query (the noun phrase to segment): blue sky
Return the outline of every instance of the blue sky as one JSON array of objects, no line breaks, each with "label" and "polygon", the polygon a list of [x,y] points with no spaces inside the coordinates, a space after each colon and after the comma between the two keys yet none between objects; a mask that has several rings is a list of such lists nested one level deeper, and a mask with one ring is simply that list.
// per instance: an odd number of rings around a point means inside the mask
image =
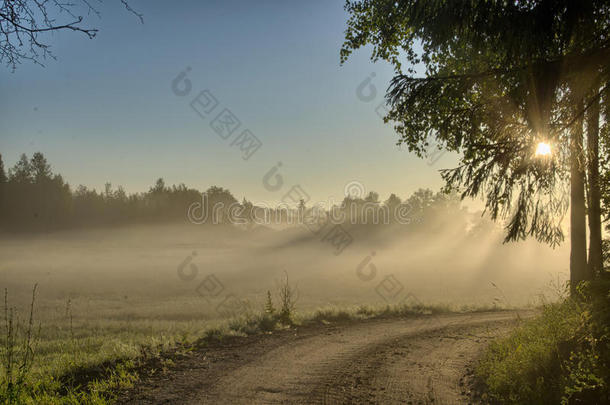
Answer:
[{"label": "blue sky", "polygon": [[[123,186],[129,192],[147,190],[159,176],[170,184],[182,182],[202,190],[214,184],[229,188],[238,198],[245,196],[254,201],[278,202],[291,185],[298,184],[315,200],[342,199],[345,184],[356,180],[385,199],[392,191],[403,197],[420,187],[438,188],[442,183],[437,169],[453,166],[456,158],[446,155],[433,165],[397,148],[395,132],[375,113],[393,72],[386,63],[370,63],[368,50],[357,51],[345,65],[339,65],[339,53],[347,18],[342,1],[184,1],[172,3],[156,1],[131,1],[131,6],[144,14],[143,26],[115,0],[107,0],[100,8],[103,18],[89,17],[89,24],[101,30],[93,41],[73,32],[56,33],[47,38],[58,60],[47,60],[44,68],[24,62],[13,74],[5,66],[0,77],[0,149],[7,167],[12,166],[21,152],[43,151],[53,166],[72,185],[82,184],[100,189],[106,181]],[[231,140],[222,140],[209,125],[222,108],[229,108],[241,123],[234,136],[248,128],[262,143],[262,147],[246,161]],[[188,104],[204,88],[220,102],[210,116],[203,120]],[[286,183],[282,190],[270,191],[263,186],[262,177],[278,162],[283,162],[279,172]],[[175,96],[171,88],[172,80],[188,66],[192,90],[186,97]],[[377,94],[368,101],[356,95],[359,84],[372,74]]]}]

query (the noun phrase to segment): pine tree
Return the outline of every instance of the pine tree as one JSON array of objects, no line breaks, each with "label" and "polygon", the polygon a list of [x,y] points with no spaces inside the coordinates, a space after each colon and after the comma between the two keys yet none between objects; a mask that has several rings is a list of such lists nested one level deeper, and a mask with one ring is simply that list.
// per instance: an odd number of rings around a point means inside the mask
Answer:
[{"label": "pine tree", "polygon": [[155,184],[150,190],[151,193],[160,194],[165,193],[167,190],[165,183],[163,178],[158,178],[155,183]]},{"label": "pine tree", "polygon": [[30,162],[31,172],[35,183],[40,183],[44,181],[50,180],[52,176],[51,168],[43,154],[37,151],[33,156]]},{"label": "pine tree", "polygon": [[0,155],[0,224],[4,223],[4,219],[6,214],[5,207],[5,196],[7,192],[7,177],[5,172],[4,165],[1,154]]},{"label": "pine tree", "polygon": [[9,170],[9,181],[22,184],[28,183],[32,183],[32,168],[26,154],[22,154],[19,160],[12,169]]},{"label": "pine tree", "polygon": [[6,173],[4,168],[4,164],[2,159],[2,155],[0,153],[0,184],[6,183],[8,179],[7,178]]}]

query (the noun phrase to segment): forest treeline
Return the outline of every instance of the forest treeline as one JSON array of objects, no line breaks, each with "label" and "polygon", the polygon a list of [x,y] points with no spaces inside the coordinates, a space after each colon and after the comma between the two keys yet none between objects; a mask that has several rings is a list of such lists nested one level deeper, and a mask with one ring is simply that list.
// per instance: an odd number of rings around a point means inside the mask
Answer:
[{"label": "forest treeline", "polygon": [[407,224],[420,223],[425,216],[433,216],[440,211],[457,213],[461,211],[459,197],[425,189],[418,190],[404,201],[395,194],[391,194],[385,201],[380,201],[378,193],[370,192],[364,197],[347,197],[339,204],[328,207],[312,207],[313,202],[300,201],[297,207],[279,206],[270,207],[252,203],[244,198],[240,203],[229,190],[216,186],[209,187],[204,193],[183,184],[167,186],[161,177],[147,192],[129,194],[120,186],[114,187],[108,182],[100,192],[82,185],[72,188],[61,175],[53,172],[49,163],[42,153],[37,152],[30,158],[23,153],[14,166],[6,171],[0,154],[0,231],[42,231],[104,225],[184,221],[192,219],[188,217],[189,207],[198,206],[201,223],[250,223],[293,224],[315,215],[319,216],[321,211],[336,222],[390,224],[394,223]]}]

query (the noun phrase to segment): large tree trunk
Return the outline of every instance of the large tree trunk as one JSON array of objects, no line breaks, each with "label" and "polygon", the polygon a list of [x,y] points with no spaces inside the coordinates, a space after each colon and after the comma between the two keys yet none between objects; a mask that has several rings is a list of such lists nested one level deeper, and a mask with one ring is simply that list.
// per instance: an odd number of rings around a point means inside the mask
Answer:
[{"label": "large tree trunk", "polygon": [[599,120],[600,110],[599,99],[597,98],[598,86],[594,87],[594,100],[588,110],[587,123],[587,150],[588,182],[589,188],[588,192],[589,200],[588,208],[589,226],[589,257],[588,261],[590,274],[594,277],[599,274],[603,270],[602,239],[601,210],[600,201],[601,197],[600,186],[599,159]]},{"label": "large tree trunk", "polygon": [[[571,132],[570,159],[571,184],[570,213],[570,237],[571,243],[570,266],[570,280],[572,294],[579,282],[589,279],[587,266],[586,233],[586,221],[584,173],[583,136],[583,121],[581,117],[575,124]],[[577,113],[580,111],[583,103],[582,100],[576,104]]]}]

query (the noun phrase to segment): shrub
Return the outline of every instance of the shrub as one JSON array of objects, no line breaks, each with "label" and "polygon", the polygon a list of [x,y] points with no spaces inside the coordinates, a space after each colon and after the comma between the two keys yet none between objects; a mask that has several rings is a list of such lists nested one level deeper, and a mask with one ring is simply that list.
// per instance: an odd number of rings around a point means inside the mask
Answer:
[{"label": "shrub", "polygon": [[477,368],[476,374],[485,387],[483,398],[487,403],[536,404],[608,403],[609,397],[608,381],[610,366],[610,332],[609,328],[610,314],[607,283],[596,282],[595,284],[583,285],[577,297],[565,299],[560,303],[544,304],[540,317],[526,322],[509,336],[492,343]]},{"label": "shrub", "polygon": [[312,321],[317,322],[334,322],[349,321],[356,318],[356,317],[346,310],[339,309],[335,308],[330,308],[326,309],[318,309],[311,318]]}]

